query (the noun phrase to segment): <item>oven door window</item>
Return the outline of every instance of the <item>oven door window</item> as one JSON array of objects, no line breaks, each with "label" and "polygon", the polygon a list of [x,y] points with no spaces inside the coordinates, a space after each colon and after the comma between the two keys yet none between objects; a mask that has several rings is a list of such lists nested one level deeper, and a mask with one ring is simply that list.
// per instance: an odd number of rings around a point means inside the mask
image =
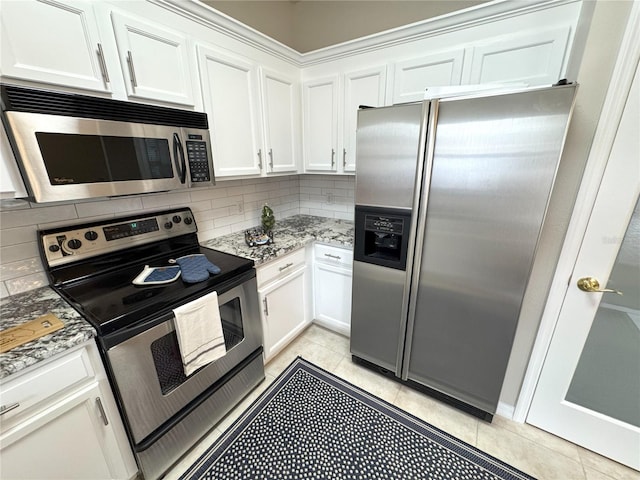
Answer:
[{"label": "oven door window", "polygon": [[[150,347],[162,394],[166,395],[186,381],[188,377],[184,373],[180,351],[175,330],[152,342]],[[241,303],[240,298],[236,297],[219,307],[226,349],[227,353],[244,339],[244,333],[242,321]]]}]

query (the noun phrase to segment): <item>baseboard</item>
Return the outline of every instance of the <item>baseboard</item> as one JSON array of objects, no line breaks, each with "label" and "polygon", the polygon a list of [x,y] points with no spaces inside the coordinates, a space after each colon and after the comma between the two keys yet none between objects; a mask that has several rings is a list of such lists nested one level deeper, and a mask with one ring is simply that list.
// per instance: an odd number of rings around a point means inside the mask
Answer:
[{"label": "baseboard", "polygon": [[515,406],[503,402],[499,402],[497,407],[496,414],[500,416],[508,419],[513,420],[515,411]]}]

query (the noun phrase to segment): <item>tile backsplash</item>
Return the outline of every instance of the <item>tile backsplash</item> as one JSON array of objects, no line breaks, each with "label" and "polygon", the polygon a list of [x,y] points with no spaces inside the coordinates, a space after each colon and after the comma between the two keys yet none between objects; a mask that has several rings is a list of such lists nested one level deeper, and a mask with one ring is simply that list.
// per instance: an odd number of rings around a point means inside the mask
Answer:
[{"label": "tile backsplash", "polygon": [[236,232],[258,225],[262,205],[267,202],[273,209],[277,220],[301,213],[326,217],[353,219],[355,177],[324,175],[292,175],[278,177],[235,180],[219,180],[215,187],[191,190],[187,192],[166,193],[77,202],[66,202],[47,204],[22,203],[14,206],[0,205],[0,297],[16,294],[48,284],[36,242],[37,229],[47,228],[169,208],[188,206],[193,210],[198,227],[198,236],[201,241]]}]

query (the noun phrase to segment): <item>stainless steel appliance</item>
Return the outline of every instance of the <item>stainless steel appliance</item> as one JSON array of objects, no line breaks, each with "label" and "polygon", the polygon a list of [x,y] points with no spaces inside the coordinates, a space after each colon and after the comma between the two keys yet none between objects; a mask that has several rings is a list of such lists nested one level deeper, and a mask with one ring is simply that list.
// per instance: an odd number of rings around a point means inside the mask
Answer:
[{"label": "stainless steel appliance", "polygon": [[125,195],[182,189],[187,187],[214,185],[214,175],[207,115],[202,113],[73,94],[2,85],[0,91],[2,102],[2,117],[16,158],[30,195],[37,202],[64,201],[96,197]]},{"label": "stainless steel appliance", "polygon": [[[188,207],[39,231],[39,244],[52,286],[97,329],[98,343],[138,464],[146,479],[157,479],[202,437],[241,399],[264,379],[261,326],[253,261],[198,246],[196,223]],[[173,309],[216,290],[227,354],[186,377],[175,331]],[[170,265],[169,260],[192,254],[203,254],[222,271],[203,282],[188,284],[181,279],[166,284],[138,286],[131,283],[146,265],[159,266]]]},{"label": "stainless steel appliance", "polygon": [[495,413],[537,244],[574,103],[576,84],[478,96],[458,97],[358,111],[354,264],[353,275],[351,351],[354,359],[488,420]]}]

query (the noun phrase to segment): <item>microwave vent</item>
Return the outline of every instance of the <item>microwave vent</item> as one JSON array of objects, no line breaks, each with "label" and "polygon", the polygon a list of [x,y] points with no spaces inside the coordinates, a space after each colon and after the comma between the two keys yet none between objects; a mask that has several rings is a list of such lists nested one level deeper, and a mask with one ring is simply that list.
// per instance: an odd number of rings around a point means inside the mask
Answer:
[{"label": "microwave vent", "polygon": [[109,99],[76,94],[27,88],[2,84],[0,88],[3,110],[46,114],[73,117],[99,119],[137,123],[204,129],[208,129],[207,115],[204,113]]}]

